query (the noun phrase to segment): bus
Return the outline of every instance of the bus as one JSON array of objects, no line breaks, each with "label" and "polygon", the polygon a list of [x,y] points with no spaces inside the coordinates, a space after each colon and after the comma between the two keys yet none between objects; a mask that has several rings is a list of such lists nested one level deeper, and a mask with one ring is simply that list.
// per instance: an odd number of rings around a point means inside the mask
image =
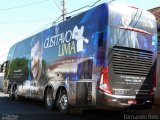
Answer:
[{"label": "bus", "polygon": [[[5,70],[5,78],[8,82],[8,89],[9,97],[16,100],[20,100],[22,98],[29,98],[44,101],[45,106],[49,111],[56,107],[63,113],[68,113],[73,108],[88,108],[92,107],[97,108],[129,108],[141,106],[147,108],[151,108],[154,102],[154,97],[156,90],[156,71],[157,49],[157,34],[155,17],[149,12],[132,6],[111,2],[113,3],[103,3],[77,15],[54,25],[13,45],[8,54]],[[2,70],[5,67],[1,67]]]},{"label": "bus", "polygon": [[3,91],[3,83],[4,77],[4,73],[0,73],[0,91]]}]

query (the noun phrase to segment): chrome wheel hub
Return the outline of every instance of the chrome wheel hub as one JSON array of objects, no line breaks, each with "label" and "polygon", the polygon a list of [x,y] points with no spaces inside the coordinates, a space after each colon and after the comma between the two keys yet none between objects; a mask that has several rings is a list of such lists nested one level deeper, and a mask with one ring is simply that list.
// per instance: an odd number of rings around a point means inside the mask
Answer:
[{"label": "chrome wheel hub", "polygon": [[62,95],[59,101],[59,103],[62,109],[66,109],[68,104],[68,100],[66,95]]}]

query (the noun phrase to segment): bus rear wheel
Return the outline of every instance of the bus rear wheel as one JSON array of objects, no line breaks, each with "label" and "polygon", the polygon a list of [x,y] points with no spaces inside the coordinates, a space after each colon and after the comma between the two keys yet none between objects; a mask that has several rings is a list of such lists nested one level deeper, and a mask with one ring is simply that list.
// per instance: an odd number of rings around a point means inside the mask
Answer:
[{"label": "bus rear wheel", "polygon": [[47,88],[45,95],[45,106],[47,110],[52,110],[54,106],[53,92],[52,88]]},{"label": "bus rear wheel", "polygon": [[67,114],[69,113],[69,107],[68,98],[66,90],[62,90],[62,91],[59,98],[57,102],[58,102],[58,107],[60,111],[61,112]]}]

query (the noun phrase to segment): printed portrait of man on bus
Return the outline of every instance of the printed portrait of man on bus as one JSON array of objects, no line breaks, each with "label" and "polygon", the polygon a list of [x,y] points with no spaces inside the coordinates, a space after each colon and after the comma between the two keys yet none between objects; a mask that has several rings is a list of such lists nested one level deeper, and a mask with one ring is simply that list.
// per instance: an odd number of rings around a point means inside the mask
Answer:
[{"label": "printed portrait of man on bus", "polygon": [[40,41],[33,39],[32,41],[31,56],[31,70],[33,77],[33,79],[38,81],[41,75],[42,65],[42,59],[41,61],[42,57],[42,54],[41,45]]},{"label": "printed portrait of man on bus", "polygon": [[39,86],[39,84],[43,84],[46,80],[45,78],[44,69],[46,67],[42,67],[45,66],[41,63],[43,63],[42,60],[43,48],[41,42],[41,35],[37,35],[32,38],[31,49],[31,72],[32,78]]}]

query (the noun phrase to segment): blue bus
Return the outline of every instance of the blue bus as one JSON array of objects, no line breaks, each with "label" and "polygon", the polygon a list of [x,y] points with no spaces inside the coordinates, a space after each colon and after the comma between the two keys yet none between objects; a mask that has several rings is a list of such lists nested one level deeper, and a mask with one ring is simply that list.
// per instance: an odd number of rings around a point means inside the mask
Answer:
[{"label": "blue bus", "polygon": [[40,32],[13,45],[10,49],[5,67],[5,81],[7,81],[7,88],[10,98],[17,100],[21,98],[30,98],[44,101],[45,107],[50,110],[57,106],[61,112],[68,113],[70,109],[75,107],[84,108],[92,107],[99,108],[127,108],[139,106],[151,108],[154,102],[154,97],[156,90],[156,70],[157,48],[157,40],[156,21],[154,16],[147,11],[134,7],[123,4],[113,3],[103,3],[66,20]]}]

